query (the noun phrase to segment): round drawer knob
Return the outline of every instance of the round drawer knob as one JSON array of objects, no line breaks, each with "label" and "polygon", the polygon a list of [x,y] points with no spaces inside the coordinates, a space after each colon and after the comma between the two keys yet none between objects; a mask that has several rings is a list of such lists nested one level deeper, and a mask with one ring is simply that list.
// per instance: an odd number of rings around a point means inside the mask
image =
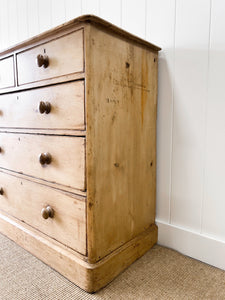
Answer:
[{"label": "round drawer knob", "polygon": [[54,214],[54,210],[51,208],[52,207],[48,205],[48,206],[44,208],[41,210],[41,214],[44,219],[53,218]]},{"label": "round drawer knob", "polygon": [[51,110],[51,104],[49,102],[45,102],[41,101],[39,104],[39,111],[42,115],[44,113],[49,114]]},{"label": "round drawer knob", "polygon": [[51,154],[49,153],[41,153],[39,156],[39,161],[41,165],[50,164],[52,160]]},{"label": "round drawer knob", "polygon": [[4,193],[4,191],[2,187],[0,189],[0,195],[3,195]]},{"label": "round drawer knob", "polygon": [[42,65],[45,69],[46,68],[49,66],[49,59],[47,55],[43,55],[39,54],[38,56],[37,54],[36,62],[38,67],[42,67]]}]

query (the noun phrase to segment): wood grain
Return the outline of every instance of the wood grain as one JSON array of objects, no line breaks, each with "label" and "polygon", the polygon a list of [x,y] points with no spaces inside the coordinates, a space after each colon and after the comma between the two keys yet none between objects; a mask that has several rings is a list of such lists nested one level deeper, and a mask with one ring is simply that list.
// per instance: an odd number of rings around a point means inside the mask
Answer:
[{"label": "wood grain", "polygon": [[[158,47],[129,34],[107,22],[94,16],[87,15],[76,19],[3,52],[2,58],[9,53],[14,53],[19,86],[5,89],[2,93],[2,124],[0,118],[0,166],[3,178],[2,208],[9,213],[26,222],[22,222],[4,213],[0,213],[0,227],[3,232],[88,292],[94,292],[108,283],[124,269],[149,249],[157,240],[157,227],[155,223],[156,120]],[[41,100],[41,112],[45,112],[46,102],[51,109],[47,113],[34,115]],[[49,67],[47,57],[39,56],[39,66],[45,63],[40,69],[35,64],[36,54],[47,55],[49,59]],[[29,199],[32,204],[32,212],[29,217]],[[74,103],[70,103],[74,99],[79,103],[77,111]],[[10,174],[15,176],[13,182],[7,179]],[[13,196],[13,188],[19,191],[18,196]],[[20,211],[21,204],[25,203],[25,211]],[[12,203],[7,202],[7,194]],[[77,231],[73,239],[73,230]],[[24,181],[23,186],[17,186]],[[79,253],[68,247],[76,249]]]},{"label": "wood grain", "polygon": [[156,139],[156,110],[157,88],[157,53],[130,41],[118,37],[91,25],[90,30],[86,35],[86,85],[87,97],[86,101],[87,135],[87,149],[86,153],[87,165],[87,218],[88,250],[90,263],[97,261],[137,235],[154,223],[155,213],[155,179],[156,157],[155,147]]},{"label": "wood grain", "polygon": [[[0,172],[0,183],[3,190],[3,195],[0,196],[0,209],[13,216],[32,226],[51,237],[85,255],[86,253],[86,206],[85,202],[72,197],[67,193],[35,183]],[[41,209],[45,207],[50,204],[54,211],[54,217],[44,220],[41,215]]]},{"label": "wood grain", "polygon": [[[64,137],[58,136],[36,135],[24,134],[0,133],[0,146],[2,150],[0,154],[0,167],[29,175],[51,182],[55,182],[82,190],[85,190],[85,139],[80,137]],[[49,152],[52,157],[52,163],[49,165],[41,166],[39,162],[39,154]]]},{"label": "wood grain", "polygon": [[12,175],[22,179],[28,180],[33,182],[47,186],[51,188],[65,192],[69,192],[71,197],[74,197],[82,201],[86,201],[86,190],[84,191],[79,190],[75,188],[66,186],[58,183],[52,182],[38,178],[28,175],[9,170],[3,169],[0,170],[0,171],[6,174]]},{"label": "wood grain", "polygon": [[[40,45],[31,49],[25,51],[18,54],[17,55],[18,81],[18,85],[34,82],[63,75],[80,72],[83,72],[84,68],[83,53],[83,30],[79,30],[69,34]],[[49,66],[46,68],[41,67],[41,68],[36,65],[36,57],[40,54],[47,55],[49,59]]]},{"label": "wood grain", "polygon": [[[75,82],[52,86],[39,89],[35,89],[22,92],[3,95],[0,96],[0,127],[13,128],[44,129],[56,129],[83,130],[85,129],[84,114],[84,81],[75,81]],[[47,114],[39,112],[39,105],[41,101],[51,103],[51,112]]]},{"label": "wood grain", "polygon": [[91,263],[92,269],[89,273],[89,283],[88,292],[95,292],[107,284],[111,281],[120,273],[131,264],[139,258],[144,254],[157,242],[158,230],[157,226],[153,223],[149,228],[128,242],[124,244],[115,251],[110,254],[100,261],[92,265]]},{"label": "wood grain", "polygon": [[19,133],[34,134],[53,135],[72,136],[84,136],[86,135],[86,131],[84,130],[80,130],[62,129],[35,129],[25,128],[27,129],[21,128],[11,128],[5,127],[7,128],[0,128],[0,134],[1,132],[6,133]]},{"label": "wood grain", "polygon": [[157,227],[154,225],[131,241],[123,246],[100,262],[95,264],[90,264],[86,262],[86,258],[78,253],[68,248],[54,240],[49,238],[33,228],[12,217],[9,216],[2,212],[0,215],[0,232],[2,232],[18,244],[49,265],[73,282],[88,292],[92,293],[100,289],[113,279],[120,272],[126,268],[155,244],[157,237]]},{"label": "wood grain", "polygon": [[0,89],[0,95],[3,94],[20,91],[23,91],[27,89],[31,89],[39,87],[47,86],[55,84],[57,84],[65,82],[69,82],[77,80],[81,80],[84,79],[85,75],[85,73],[81,72],[80,73],[68,74],[53,78],[49,78],[44,80],[26,84],[21,86],[10,87],[8,88]]}]

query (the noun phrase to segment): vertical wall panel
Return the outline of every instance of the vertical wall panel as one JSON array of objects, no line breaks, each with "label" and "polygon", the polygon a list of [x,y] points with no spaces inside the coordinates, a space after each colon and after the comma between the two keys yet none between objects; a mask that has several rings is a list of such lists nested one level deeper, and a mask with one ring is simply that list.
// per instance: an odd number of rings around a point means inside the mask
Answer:
[{"label": "vertical wall panel", "polygon": [[30,1],[28,0],[27,3],[27,7],[28,25],[28,33],[29,37],[31,37],[38,34],[39,32],[39,9],[38,0],[34,0]]},{"label": "vertical wall panel", "polygon": [[158,104],[157,129],[157,199],[156,203],[157,209],[156,218],[167,223],[170,219],[170,199],[171,177],[171,159],[172,137],[172,124],[173,102],[173,88],[174,66],[174,43],[175,9],[175,0],[151,0],[147,2],[146,38],[146,39],[160,46],[162,49],[159,53],[159,61]]},{"label": "vertical wall panel", "polygon": [[56,1],[52,0],[52,6],[51,4],[52,10],[52,27],[54,27],[60,25],[65,22],[65,4],[64,0],[58,1]]},{"label": "vertical wall panel", "polygon": [[114,24],[118,26],[121,26],[121,0],[113,0],[115,1],[107,0],[100,0],[100,17],[101,17]]},{"label": "vertical wall panel", "polygon": [[17,5],[17,1],[13,0],[8,0],[8,8],[9,12],[10,12],[8,16],[9,32],[9,44],[12,45],[17,43],[18,39],[18,22]]},{"label": "vertical wall panel", "polygon": [[18,19],[17,23],[18,27],[18,42],[21,41],[22,41],[28,38],[28,29],[27,16],[28,18],[27,11],[27,1],[25,0],[17,0],[17,9]]},{"label": "vertical wall panel", "polygon": [[225,241],[225,40],[224,36],[225,28],[225,1],[215,0],[212,3],[211,37],[209,64],[209,91],[207,115],[207,134],[206,147],[207,151],[206,162],[205,200],[203,207],[203,217],[202,230],[204,234],[208,234],[221,240]]},{"label": "vertical wall panel", "polygon": [[42,32],[48,30],[52,25],[52,4],[51,0],[39,0],[38,5],[39,23],[39,32]]},{"label": "vertical wall panel", "polygon": [[210,10],[210,1],[200,0],[179,0],[176,5],[175,57],[175,77],[174,86],[173,141],[172,169],[171,218],[172,224],[184,227],[194,231],[200,232],[201,222],[201,210],[203,193],[204,145],[205,105],[207,94],[208,49]]},{"label": "vertical wall panel", "polygon": [[98,16],[99,14],[99,0],[82,0],[82,14],[93,14]]},{"label": "vertical wall panel", "polygon": [[65,17],[66,21],[70,20],[81,15],[81,0],[75,0],[77,1],[71,0],[65,0],[65,12],[66,16]]},{"label": "vertical wall panel", "polygon": [[3,12],[2,9],[3,2],[4,1],[0,0],[0,8],[1,6],[0,15],[0,51],[3,47],[3,42],[2,35],[4,27],[4,25],[2,19]]},{"label": "vertical wall panel", "polygon": [[144,0],[139,0],[137,4],[137,0],[122,0],[122,27],[126,30],[130,32],[143,38],[145,38],[145,31],[146,11],[146,1]]},{"label": "vertical wall panel", "polygon": [[8,1],[6,0],[1,0],[0,5],[1,3],[0,16],[0,23],[1,33],[0,37],[1,41],[1,49],[9,47],[9,35],[8,18]]}]

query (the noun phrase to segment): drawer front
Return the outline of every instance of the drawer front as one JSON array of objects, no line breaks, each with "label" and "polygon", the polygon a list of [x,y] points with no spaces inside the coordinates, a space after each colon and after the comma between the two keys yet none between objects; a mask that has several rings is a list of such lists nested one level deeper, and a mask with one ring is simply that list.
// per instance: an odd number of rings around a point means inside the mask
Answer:
[{"label": "drawer front", "polygon": [[[70,196],[70,194],[38,184],[25,180],[0,172],[0,179],[3,195],[0,195],[0,209],[34,227],[51,237],[85,255],[86,253],[86,224],[85,201],[82,201]],[[54,210],[53,218],[44,219],[41,213],[42,209],[47,207],[48,205]]]},{"label": "drawer front", "polygon": [[[0,108],[1,112],[0,119],[0,127],[26,128],[39,129],[72,129],[83,130],[85,129],[84,118],[84,81],[77,81],[75,82],[63,84],[16,93],[9,94],[0,96]],[[46,109],[48,108],[47,103],[50,103],[50,112]]]},{"label": "drawer front", "polygon": [[14,67],[13,56],[3,59],[0,60],[0,89],[6,88],[13,87],[15,86],[14,73]]},{"label": "drawer front", "polygon": [[[81,137],[51,136],[44,135],[26,134],[0,133],[0,145],[1,149],[0,156],[0,168],[3,168],[29,175],[51,182],[57,183],[81,190],[85,190],[85,139]],[[43,153],[49,153],[51,157],[51,163],[48,159],[48,156]],[[42,154],[41,161],[43,165],[39,162],[41,153]]]},{"label": "drawer front", "polygon": [[[49,79],[60,76],[79,72],[83,72],[84,68],[83,41],[83,30],[78,30],[78,31],[71,33],[59,38],[22,52],[17,55],[18,80],[18,84],[21,85],[28,83]],[[49,63],[47,67],[37,65],[37,58],[40,54],[43,58],[46,56],[48,57]]]}]

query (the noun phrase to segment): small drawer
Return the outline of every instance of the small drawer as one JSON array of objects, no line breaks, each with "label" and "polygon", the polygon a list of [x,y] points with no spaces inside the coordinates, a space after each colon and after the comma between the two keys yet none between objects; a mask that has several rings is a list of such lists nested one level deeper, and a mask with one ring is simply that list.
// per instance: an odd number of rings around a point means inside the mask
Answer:
[{"label": "small drawer", "polygon": [[83,130],[85,129],[84,114],[84,80],[63,84],[21,92],[3,95],[0,96],[0,127],[13,128],[49,129],[66,129]]},{"label": "small drawer", "polygon": [[83,37],[83,29],[79,30],[35,47],[17,54],[18,82],[19,85],[49,79],[60,76],[84,71]]},{"label": "small drawer", "polygon": [[55,136],[28,134],[0,133],[0,168],[4,168],[10,170],[39,178],[51,182],[60,184],[83,191],[85,190],[85,138],[79,137]]},{"label": "small drawer", "polygon": [[[85,201],[79,200],[72,194],[67,193],[54,189],[26,180],[21,179],[17,177],[0,172],[0,209],[15,217],[36,228],[42,232],[64,244],[72,248],[85,255],[86,253],[86,224]],[[49,214],[50,208],[53,215]],[[48,218],[44,220],[43,216]]]},{"label": "small drawer", "polygon": [[5,58],[0,60],[0,89],[13,87],[15,86],[14,71],[14,65],[13,56],[9,56],[11,57]]}]

